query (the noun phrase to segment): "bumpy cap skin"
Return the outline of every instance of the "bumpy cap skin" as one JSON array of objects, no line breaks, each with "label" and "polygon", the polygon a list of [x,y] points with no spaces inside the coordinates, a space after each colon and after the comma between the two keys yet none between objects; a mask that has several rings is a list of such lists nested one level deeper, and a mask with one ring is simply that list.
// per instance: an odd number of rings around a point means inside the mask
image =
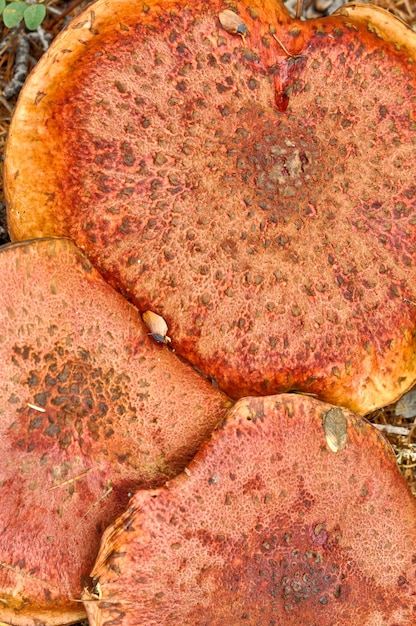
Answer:
[{"label": "bumpy cap skin", "polygon": [[411,626],[416,623],[416,501],[397,470],[389,444],[369,423],[351,412],[302,396],[287,395],[244,399],[237,402],[220,428],[200,450],[185,473],[158,490],[140,491],[132,498],[126,512],[105,532],[94,571],[95,585],[84,598],[90,625],[145,626],[180,624],[187,626],[258,625],[294,626],[314,624],[330,626]]},{"label": "bumpy cap skin", "polygon": [[103,530],[124,510],[134,489],[162,484],[180,472],[229,407],[228,399],[189,367],[149,336],[136,309],[106,283],[70,240],[49,239],[3,247],[0,253],[0,274],[2,278],[0,297],[0,529],[0,621],[19,626],[60,625],[79,620],[85,616],[80,597],[95,559]]},{"label": "bumpy cap skin", "polygon": [[[309,22],[293,22],[278,0],[234,2],[231,8],[220,0],[207,2],[100,0],[79,17],[57,39],[35,69],[22,92],[11,127],[6,156],[5,181],[11,235],[16,239],[54,234],[70,235],[109,281],[136,303],[141,311],[152,310],[167,320],[174,349],[212,378],[233,397],[300,389],[363,414],[397,399],[416,379],[416,348],[415,203],[414,156],[416,136],[416,35],[388,13],[354,5],[335,17]],[[237,19],[224,18],[223,11],[232,9]]]}]

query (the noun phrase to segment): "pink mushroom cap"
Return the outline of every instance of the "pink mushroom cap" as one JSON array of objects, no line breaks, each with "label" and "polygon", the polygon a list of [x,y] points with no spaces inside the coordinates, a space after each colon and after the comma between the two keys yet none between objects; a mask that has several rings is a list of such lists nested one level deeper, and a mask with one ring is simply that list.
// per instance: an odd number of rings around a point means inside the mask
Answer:
[{"label": "pink mushroom cap", "polygon": [[0,254],[0,272],[3,281],[0,293],[0,593],[0,621],[19,626],[60,625],[74,622],[86,616],[80,598],[96,556],[102,532],[125,508],[135,488],[159,485],[180,472],[230,406],[228,398],[149,335],[136,309],[106,283],[69,239],[45,239],[2,247]]},{"label": "pink mushroom cap", "polygon": [[202,447],[184,473],[157,490],[137,491],[123,515],[105,531],[92,576],[95,583],[84,599],[90,626],[136,626],[182,624],[186,626],[254,625],[287,626],[312,625],[329,626],[410,626],[415,623],[416,577],[416,501],[398,471],[390,445],[370,423],[350,412],[305,396],[288,394],[272,397],[240,399],[229,412],[222,425]]}]

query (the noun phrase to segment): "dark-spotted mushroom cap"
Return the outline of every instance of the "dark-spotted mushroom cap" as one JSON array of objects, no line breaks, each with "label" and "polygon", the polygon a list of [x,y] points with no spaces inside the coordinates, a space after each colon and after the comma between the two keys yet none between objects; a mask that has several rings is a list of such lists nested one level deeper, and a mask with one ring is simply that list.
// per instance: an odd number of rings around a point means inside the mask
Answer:
[{"label": "dark-spotted mushroom cap", "polygon": [[305,396],[285,394],[275,397],[240,399],[208,443],[203,445],[185,472],[160,489],[136,492],[124,514],[105,532],[94,571],[95,584],[84,598],[90,626],[137,626],[182,624],[186,626],[297,626],[301,625],[340,626],[412,626],[415,622],[416,501],[397,469],[389,444],[368,422],[352,413]]},{"label": "dark-spotted mushroom cap", "polygon": [[0,622],[21,626],[70,624],[85,616],[80,596],[94,562],[103,529],[125,509],[134,488],[164,484],[166,479],[179,473],[225,412],[226,397],[149,335],[136,309],[106,283],[70,240],[50,239],[7,246],[0,251],[0,273],[2,280],[0,297]]},{"label": "dark-spotted mushroom cap", "polygon": [[14,239],[62,234],[71,236],[106,277],[143,310],[150,310],[167,320],[174,349],[215,380],[233,398],[300,389],[363,413],[396,400],[416,379],[415,337],[416,307],[415,242],[416,34],[388,13],[356,4],[335,16],[308,22],[293,21],[279,0],[208,1],[99,0],[69,25],[47,52],[27,82],[14,115],[6,154],[5,177],[10,229]]}]

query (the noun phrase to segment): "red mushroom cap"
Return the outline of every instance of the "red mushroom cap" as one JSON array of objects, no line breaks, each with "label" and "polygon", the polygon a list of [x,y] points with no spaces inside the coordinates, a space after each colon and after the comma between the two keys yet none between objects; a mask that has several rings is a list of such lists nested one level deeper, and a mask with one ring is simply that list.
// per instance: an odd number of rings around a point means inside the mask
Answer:
[{"label": "red mushroom cap", "polygon": [[137,626],[179,624],[186,626],[255,625],[296,626],[314,624],[321,626],[410,626],[415,623],[416,560],[416,502],[398,471],[389,444],[368,422],[345,409],[341,410],[308,397],[288,395],[238,400],[217,432],[204,444],[185,472],[160,489],[137,492],[131,500],[126,512],[105,532],[93,573],[95,587],[84,598],[90,626]]},{"label": "red mushroom cap", "polygon": [[0,250],[0,272],[3,281],[0,293],[0,599],[0,621],[20,626],[72,623],[85,615],[80,596],[97,553],[100,538],[104,528],[124,510],[132,491],[139,487],[160,485],[181,471],[224,413],[229,400],[199,375],[149,336],[136,309],[106,283],[70,240],[51,239],[7,246]]},{"label": "red mushroom cap", "polygon": [[414,181],[416,60],[416,34],[388,13],[354,6],[337,16],[308,22],[293,21],[278,0],[237,1],[232,5],[235,21],[224,20],[224,10],[232,10],[223,0],[184,2],[151,0],[138,6],[136,0],[97,0],[58,37],[25,85],[11,126],[5,169],[10,228],[14,239],[62,233],[71,237],[107,278],[143,310],[155,311],[165,318],[172,333],[172,346],[234,397],[300,389],[363,413],[394,401],[416,381],[416,281],[415,262],[416,186]]}]

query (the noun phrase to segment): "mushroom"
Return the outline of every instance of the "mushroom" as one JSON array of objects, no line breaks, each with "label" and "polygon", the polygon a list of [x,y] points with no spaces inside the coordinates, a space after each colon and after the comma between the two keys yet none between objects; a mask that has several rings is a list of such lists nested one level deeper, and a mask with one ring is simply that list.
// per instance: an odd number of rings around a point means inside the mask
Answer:
[{"label": "mushroom", "polygon": [[209,376],[234,398],[299,389],[363,414],[394,401],[416,381],[416,318],[414,145],[416,138],[415,88],[416,34],[386,11],[355,4],[330,17],[306,22],[293,20],[279,0],[259,0],[194,2],[149,0],[140,6],[133,0],[99,0],[71,23],[48,50],[26,83],[13,118],[6,152],[5,179],[10,230],[14,239],[64,234],[72,238],[109,282],[143,310],[158,312],[169,326],[173,349]]},{"label": "mushroom", "polygon": [[[284,394],[280,396],[239,399],[208,443],[203,445],[185,472],[157,490],[140,490],[133,496],[125,513],[105,531],[92,576],[95,584],[83,595],[90,625],[142,626],[175,624],[209,626],[248,624],[298,626],[303,623],[324,626],[410,626],[415,623],[416,502],[396,466],[391,447],[369,422],[349,411],[300,395]],[[326,423],[344,424],[345,441],[336,451],[328,444]]]},{"label": "mushroom", "polygon": [[159,485],[180,472],[230,405],[229,400],[190,367],[149,336],[137,310],[108,285],[69,239],[45,239],[2,247],[0,253],[0,273],[3,281],[0,293],[0,503],[0,620],[17,626],[60,625],[74,622],[86,616],[80,598],[95,559],[103,530],[124,510],[135,488]]}]

